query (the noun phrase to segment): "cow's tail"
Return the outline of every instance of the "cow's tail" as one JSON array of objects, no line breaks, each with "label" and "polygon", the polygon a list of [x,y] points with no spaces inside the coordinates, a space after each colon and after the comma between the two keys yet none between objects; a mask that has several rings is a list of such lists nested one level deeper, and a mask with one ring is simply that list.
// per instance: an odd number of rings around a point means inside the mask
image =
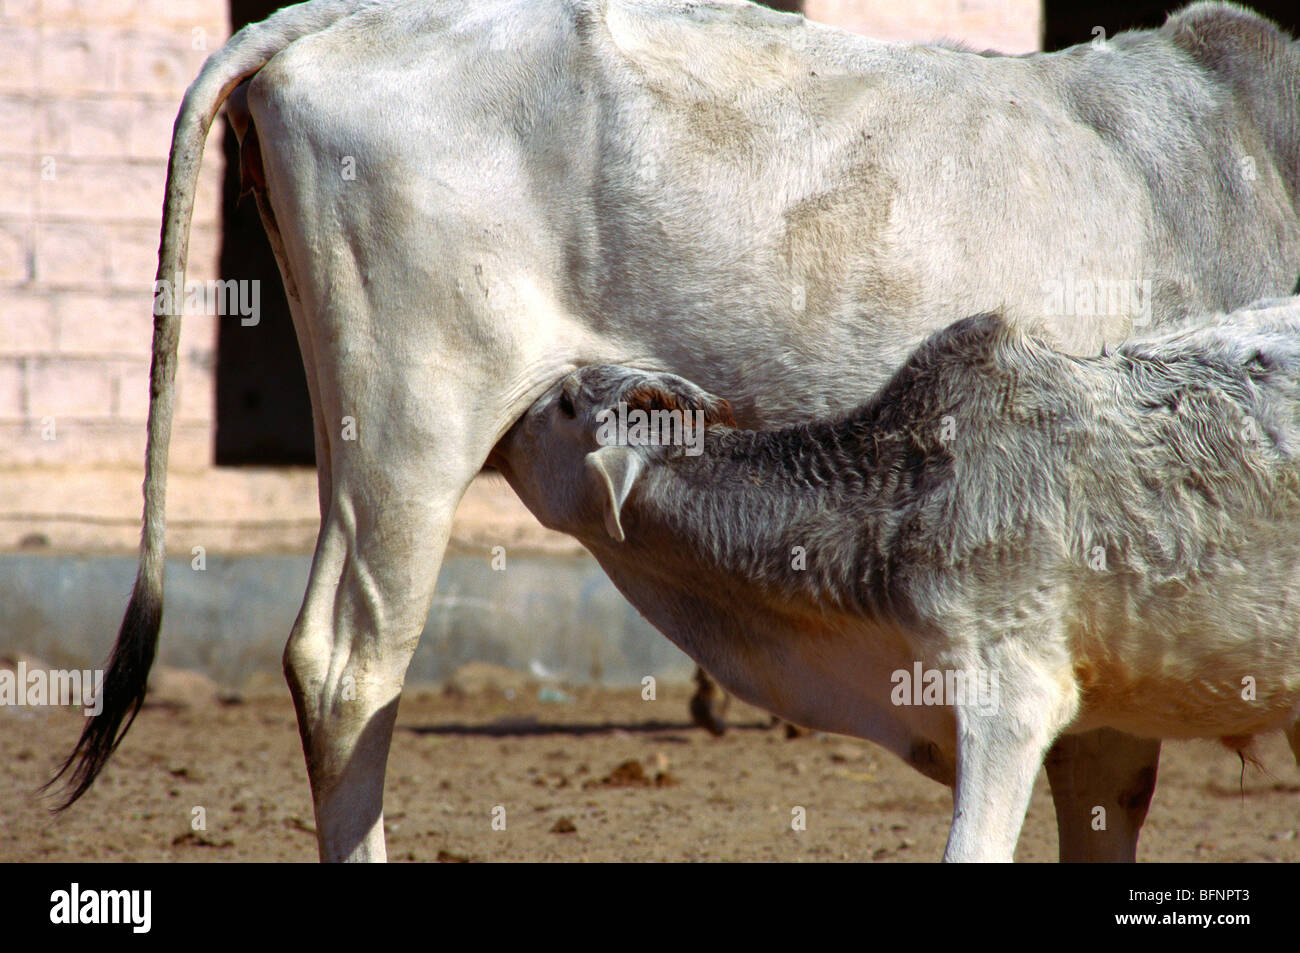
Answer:
[{"label": "cow's tail", "polygon": [[318,0],[279,11],[263,22],[246,26],[210,57],[186,93],[174,127],[165,194],[155,298],[144,496],[144,521],[138,573],[96,704],[100,712],[87,722],[73,751],[42,791],[66,777],[57,811],[65,810],[89,789],[130,727],[143,702],[160,632],[163,602],[166,469],[174,410],[176,364],[190,226],[203,148],[215,115],[233,89],[297,39],[323,30],[363,6],[365,0]]}]

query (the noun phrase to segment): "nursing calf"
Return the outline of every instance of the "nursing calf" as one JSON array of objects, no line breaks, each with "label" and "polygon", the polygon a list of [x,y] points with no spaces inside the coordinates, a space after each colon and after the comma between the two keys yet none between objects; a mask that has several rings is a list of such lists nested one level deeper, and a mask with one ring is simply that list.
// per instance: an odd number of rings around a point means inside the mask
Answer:
[{"label": "nursing calf", "polygon": [[801,725],[873,739],[956,791],[948,860],[1011,860],[1038,768],[1057,737],[1105,727],[1148,738],[1218,738],[1241,750],[1255,734],[1282,729],[1300,755],[1300,297],[1130,342],[1092,359],[1069,357],[989,314],[962,320],[926,340],[876,395],[845,417],[762,431],[735,430],[727,402],[674,375],[599,364],[568,374],[538,401],[497,448],[506,478],[543,523],[579,537],[642,614],[739,696]]}]

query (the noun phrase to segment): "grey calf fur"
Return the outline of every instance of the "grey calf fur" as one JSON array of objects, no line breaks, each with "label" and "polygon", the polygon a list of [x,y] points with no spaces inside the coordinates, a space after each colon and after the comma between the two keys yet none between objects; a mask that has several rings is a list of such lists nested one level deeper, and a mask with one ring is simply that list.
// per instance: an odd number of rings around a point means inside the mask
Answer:
[{"label": "grey calf fur", "polygon": [[[1300,757],[1300,301],[1289,298],[1136,340],[1095,358],[1068,357],[989,314],[960,321],[925,341],[872,399],[845,417],[762,432],[729,428],[727,402],[674,375],[610,366],[589,366],[570,375],[539,400],[503,442],[503,473],[543,523],[579,537],[647,618],[740,696],[803,725],[874,738],[957,792],[950,859],[1009,859],[1038,767],[1057,736],[1107,728],[1142,737],[1218,737],[1239,750],[1257,733],[1282,729]],[[933,669],[997,672],[1001,698],[992,718],[961,699],[936,712],[887,705],[895,675],[915,660]],[[697,456],[678,446],[598,446],[598,414],[621,404],[631,410],[680,411],[711,422]],[[1154,776],[1142,779],[1125,806],[1143,811]],[[848,679],[856,654],[871,657]]]}]

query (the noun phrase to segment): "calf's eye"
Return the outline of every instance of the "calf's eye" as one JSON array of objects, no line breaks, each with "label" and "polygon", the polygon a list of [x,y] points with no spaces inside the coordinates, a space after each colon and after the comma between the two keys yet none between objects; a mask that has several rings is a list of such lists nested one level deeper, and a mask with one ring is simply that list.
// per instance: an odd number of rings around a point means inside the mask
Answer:
[{"label": "calf's eye", "polygon": [[562,390],[559,397],[559,406],[562,413],[569,418],[575,418],[576,412],[571,397],[567,391]]}]

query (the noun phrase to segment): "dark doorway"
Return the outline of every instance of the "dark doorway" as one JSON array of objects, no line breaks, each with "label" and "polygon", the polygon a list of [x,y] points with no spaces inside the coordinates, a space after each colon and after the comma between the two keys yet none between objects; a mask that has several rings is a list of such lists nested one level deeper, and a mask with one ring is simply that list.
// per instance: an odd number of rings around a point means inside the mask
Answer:
[{"label": "dark doorway", "polygon": [[[1085,5],[1073,0],[1044,0],[1044,50],[1051,51],[1093,40],[1095,27],[1101,26],[1109,37],[1127,29],[1156,28],[1162,25],[1169,14],[1187,6],[1188,2],[1162,2],[1158,0],[1093,0]],[[1295,0],[1243,0],[1242,4],[1271,19],[1294,36],[1300,28],[1300,4]]]},{"label": "dark doorway", "polygon": [[[227,123],[222,144],[225,158],[220,269],[221,278],[260,281],[260,321],[247,327],[234,317],[221,319],[217,341],[215,465],[221,466],[244,465],[313,465],[314,449],[310,402],[302,362],[279,271],[251,195],[240,198],[238,141]],[[232,29],[264,19],[281,6],[284,0],[230,0]]]}]

